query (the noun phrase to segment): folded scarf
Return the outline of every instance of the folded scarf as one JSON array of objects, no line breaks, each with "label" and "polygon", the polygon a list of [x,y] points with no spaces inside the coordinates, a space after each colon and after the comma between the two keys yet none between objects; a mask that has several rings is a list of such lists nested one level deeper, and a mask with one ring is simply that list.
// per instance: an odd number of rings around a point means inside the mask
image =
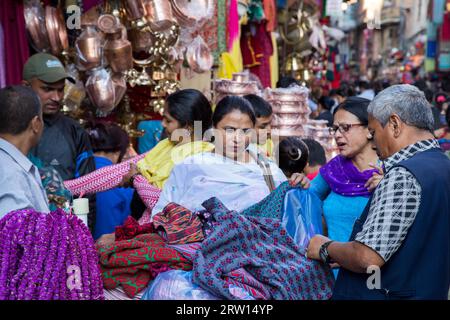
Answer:
[{"label": "folded scarf", "polygon": [[170,244],[182,244],[202,241],[204,237],[202,229],[202,223],[197,215],[180,205],[173,203],[169,203],[163,210],[163,212],[159,213],[153,217],[153,224],[158,233]]},{"label": "folded scarf", "polygon": [[120,285],[127,295],[132,298],[147,287],[150,281],[154,279],[159,273],[172,269],[191,270],[192,266],[190,262],[184,258],[174,249],[169,247],[160,236],[154,233],[139,235],[132,240],[117,241],[113,244],[108,246],[98,248],[98,252],[104,287],[106,289],[113,289]]}]

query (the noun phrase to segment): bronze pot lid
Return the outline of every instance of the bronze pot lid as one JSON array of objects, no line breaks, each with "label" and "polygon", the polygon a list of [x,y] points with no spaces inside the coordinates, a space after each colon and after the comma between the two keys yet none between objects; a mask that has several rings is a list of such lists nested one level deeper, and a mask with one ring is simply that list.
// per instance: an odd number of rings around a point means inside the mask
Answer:
[{"label": "bronze pot lid", "polygon": [[120,25],[116,17],[110,14],[103,14],[98,18],[97,25],[99,29],[103,32],[107,34],[116,33],[120,30]]}]

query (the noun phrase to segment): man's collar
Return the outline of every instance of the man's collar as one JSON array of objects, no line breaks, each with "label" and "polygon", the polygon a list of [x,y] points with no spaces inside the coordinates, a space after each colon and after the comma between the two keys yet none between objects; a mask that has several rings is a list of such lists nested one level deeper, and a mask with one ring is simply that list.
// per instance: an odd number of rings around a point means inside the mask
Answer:
[{"label": "man's collar", "polygon": [[58,112],[58,113],[52,116],[44,116],[44,123],[50,126],[54,125],[61,117],[61,112]]},{"label": "man's collar", "polygon": [[428,139],[426,140],[422,140],[408,146],[395,153],[384,161],[384,164],[386,172],[390,170],[393,166],[402,161],[410,158],[419,152],[423,152],[427,150],[440,147],[438,141],[435,139]]},{"label": "man's collar", "polygon": [[33,165],[31,161],[14,145],[8,141],[4,139],[0,138],[0,149],[4,150],[4,151],[28,173],[31,169]]}]

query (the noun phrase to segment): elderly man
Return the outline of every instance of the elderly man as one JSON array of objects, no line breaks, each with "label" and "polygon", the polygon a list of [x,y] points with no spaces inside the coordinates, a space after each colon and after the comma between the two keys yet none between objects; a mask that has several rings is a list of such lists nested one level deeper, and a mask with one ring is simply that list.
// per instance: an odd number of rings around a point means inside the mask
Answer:
[{"label": "elderly man", "polygon": [[38,143],[43,131],[43,121],[41,104],[37,95],[29,88],[21,86],[11,86],[0,89],[0,218],[4,216],[11,211],[23,209],[34,209],[41,212],[48,212],[49,210],[47,199],[41,180],[38,169],[34,166],[26,156],[32,147]]},{"label": "elderly man", "polygon": [[341,267],[336,283],[333,296],[334,299],[447,299],[450,281],[450,161],[443,153],[433,135],[433,118],[431,110],[423,93],[412,85],[395,85],[380,92],[369,105],[369,129],[375,143],[379,157],[384,160],[385,174],[360,218],[355,222],[349,242],[336,242],[322,236],[316,236],[311,239],[307,252],[309,258],[320,260],[326,263],[335,263]]}]

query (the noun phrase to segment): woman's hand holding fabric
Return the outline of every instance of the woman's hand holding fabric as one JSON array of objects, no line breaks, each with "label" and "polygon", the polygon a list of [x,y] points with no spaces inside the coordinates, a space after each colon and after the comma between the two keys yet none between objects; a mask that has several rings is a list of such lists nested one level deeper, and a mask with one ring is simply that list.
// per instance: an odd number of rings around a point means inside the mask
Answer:
[{"label": "woman's hand holding fabric", "polygon": [[304,174],[300,173],[294,173],[289,179],[289,184],[292,186],[299,186],[299,185],[304,189],[308,189],[310,186],[310,181]]},{"label": "woman's hand holding fabric", "polygon": [[384,173],[382,168],[373,164],[369,164],[372,168],[377,169],[378,172],[373,174],[371,178],[369,178],[365,185],[369,192],[372,192],[378,185],[383,178],[384,177]]},{"label": "woman's hand holding fabric", "polygon": [[131,181],[132,177],[138,174],[139,174],[138,168],[137,168],[136,164],[132,163],[130,163],[130,168],[128,173],[124,176],[120,185],[124,187],[128,187],[131,186],[132,188]]}]

